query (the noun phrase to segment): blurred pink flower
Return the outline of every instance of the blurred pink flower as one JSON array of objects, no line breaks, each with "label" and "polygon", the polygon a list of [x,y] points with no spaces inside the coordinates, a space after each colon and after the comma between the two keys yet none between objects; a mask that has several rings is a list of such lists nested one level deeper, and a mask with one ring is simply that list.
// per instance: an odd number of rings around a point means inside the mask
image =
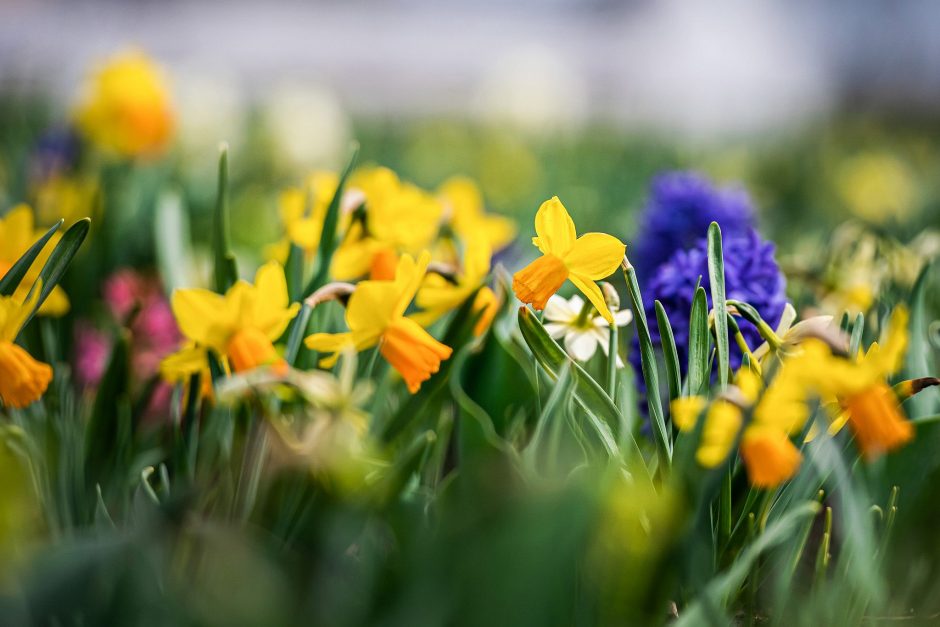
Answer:
[{"label": "blurred pink flower", "polygon": [[75,364],[76,378],[79,384],[84,387],[92,387],[97,386],[105,370],[112,346],[112,342],[109,336],[85,321],[81,321],[76,324],[75,335]]}]

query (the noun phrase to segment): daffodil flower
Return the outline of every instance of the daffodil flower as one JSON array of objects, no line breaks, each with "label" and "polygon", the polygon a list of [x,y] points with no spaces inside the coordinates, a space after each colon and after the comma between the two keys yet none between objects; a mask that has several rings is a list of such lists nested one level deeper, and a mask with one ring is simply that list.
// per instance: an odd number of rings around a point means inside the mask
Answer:
[{"label": "daffodil flower", "polygon": [[158,66],[143,53],[132,51],[117,55],[106,62],[91,78],[86,86],[84,95],[75,113],[78,128],[85,136],[102,149],[128,157],[147,156],[162,152],[170,142],[175,124],[168,86]]},{"label": "daffodil flower", "polygon": [[566,280],[570,280],[588,299],[609,324],[614,324],[614,318],[607,306],[602,293],[595,281],[605,278],[617,270],[623,260],[626,246],[615,237],[600,233],[587,233],[578,238],[574,223],[564,206],[556,196],[541,205],[535,218],[536,237],[532,239],[543,255],[514,275],[513,289],[518,298],[538,310],[544,309],[549,299],[563,284]]},{"label": "daffodil flower", "polygon": [[465,177],[451,177],[438,188],[438,193],[445,207],[446,218],[455,233],[462,239],[481,236],[486,240],[492,250],[499,250],[512,242],[516,234],[516,227],[514,221],[504,216],[490,214],[485,211],[482,193],[474,181]]},{"label": "daffodil flower", "polygon": [[37,284],[23,302],[15,296],[0,296],[0,398],[4,405],[15,408],[22,408],[39,399],[46,390],[52,377],[52,368],[47,364],[35,360],[25,349],[14,343],[17,336],[32,312],[40,292]]},{"label": "daffodil flower", "polygon": [[349,188],[363,195],[365,206],[365,219],[353,222],[331,261],[331,275],[338,280],[348,280],[368,275],[371,279],[390,279],[400,253],[416,254],[430,246],[438,232],[443,209],[441,203],[430,194],[414,185],[400,180],[396,174],[387,168],[379,167],[358,170],[350,177]]},{"label": "daffodil flower", "polygon": [[282,263],[286,262],[290,245],[294,244],[302,250],[309,259],[316,253],[320,241],[326,214],[330,203],[338,187],[338,177],[334,172],[320,171],[309,176],[304,188],[291,187],[281,193],[278,200],[278,211],[285,230],[285,239],[272,247],[268,256]]},{"label": "daffodil flower", "polygon": [[[258,270],[253,285],[241,280],[235,283],[223,296],[204,289],[178,289],[173,293],[171,303],[181,333],[197,347],[211,350],[228,361],[235,372],[242,372],[264,365],[271,365],[281,362],[272,342],[280,337],[298,311],[299,303],[290,304],[283,268],[276,262],[269,262]],[[197,355],[186,355],[192,359]]]},{"label": "daffodil flower", "polygon": [[478,232],[477,236],[468,241],[465,251],[462,267],[452,278],[446,278],[436,273],[427,274],[417,294],[416,303],[424,310],[413,317],[423,326],[428,326],[448,312],[460,306],[476,292],[473,310],[480,315],[474,329],[474,335],[481,336],[489,326],[499,307],[499,300],[493,290],[484,283],[490,271],[491,259],[491,248],[487,238]]},{"label": "daffodil flower", "polygon": [[[607,321],[600,315],[595,315],[593,307],[586,311],[584,300],[576,294],[567,300],[556,294],[550,298],[544,311],[545,329],[555,339],[564,338],[565,349],[571,357],[578,361],[585,362],[592,359],[599,345],[605,355],[609,353],[610,327]],[[622,310],[614,313],[614,324],[618,327],[627,326],[632,320],[632,311]],[[624,367],[618,354],[617,359],[617,367]]]},{"label": "daffodil flower", "polygon": [[[33,213],[29,206],[22,204],[15,207],[0,220],[0,276],[5,275],[22,255],[44,234],[45,229],[35,229]],[[57,232],[45,246],[25,275],[15,294],[21,301],[25,300],[27,293],[38,278],[41,270],[61,236]],[[70,304],[67,296],[60,286],[55,286],[39,309],[39,315],[60,316],[68,312]]]},{"label": "daffodil flower", "polygon": [[322,366],[328,367],[334,364],[340,353],[350,345],[359,351],[378,345],[380,354],[402,375],[411,393],[417,392],[423,382],[439,370],[440,363],[450,357],[452,349],[436,340],[414,320],[404,316],[405,312],[418,290],[425,275],[429,261],[429,254],[424,252],[416,262],[410,255],[403,255],[398,263],[394,280],[388,281],[365,280],[359,283],[349,300],[345,316],[349,332],[335,334],[317,333],[306,338],[305,343],[311,350],[334,353],[320,362]]}]

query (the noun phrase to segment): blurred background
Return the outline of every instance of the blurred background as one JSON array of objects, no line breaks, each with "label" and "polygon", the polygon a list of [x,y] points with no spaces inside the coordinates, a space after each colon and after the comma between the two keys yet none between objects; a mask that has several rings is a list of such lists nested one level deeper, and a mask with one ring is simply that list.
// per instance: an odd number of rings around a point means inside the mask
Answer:
[{"label": "blurred background", "polygon": [[[653,173],[670,168],[697,168],[723,182],[743,182],[756,201],[764,228],[783,247],[795,242],[794,221],[813,218],[821,233],[851,216],[873,224],[899,226],[901,237],[911,237],[938,219],[934,174],[939,163],[935,129],[940,90],[940,4],[926,0],[892,3],[870,0],[829,2],[720,0],[706,4],[675,1],[549,0],[408,0],[328,2],[94,1],[7,0],[0,4],[0,98],[7,108],[0,120],[4,137],[66,121],[90,69],[113,52],[138,47],[161,63],[170,81],[178,121],[177,152],[187,176],[212,176],[218,141],[230,142],[236,179],[246,184],[243,237],[269,239],[276,225],[255,214],[271,200],[251,195],[251,181],[292,182],[311,168],[339,168],[353,137],[362,143],[364,160],[392,166],[417,183],[433,188],[453,173],[478,178],[493,209],[528,216],[546,196],[558,193],[589,228],[612,224],[629,238]],[[14,165],[7,164],[6,188],[15,188]]]}]

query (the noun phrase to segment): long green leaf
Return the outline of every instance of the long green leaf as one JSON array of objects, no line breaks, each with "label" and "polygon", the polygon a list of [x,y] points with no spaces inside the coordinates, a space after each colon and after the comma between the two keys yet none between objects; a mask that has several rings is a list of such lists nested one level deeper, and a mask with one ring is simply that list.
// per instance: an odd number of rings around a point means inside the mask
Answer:
[{"label": "long green leaf", "polygon": [[708,228],[708,267],[714,316],[720,387],[724,388],[728,385],[730,364],[725,282],[721,232],[719,225],[713,221]]},{"label": "long green leaf", "polygon": [[667,381],[671,400],[678,398],[681,392],[681,379],[678,355],[673,332],[666,311],[659,300],[655,300],[654,304],[657,323],[659,329],[666,370]]},{"label": "long green leaf", "polygon": [[19,286],[22,280],[31,266],[47,243],[61,226],[65,220],[61,220],[52,227],[27,250],[0,279],[0,296],[9,296],[13,294]]},{"label": "long green leaf", "polygon": [[[909,337],[911,338],[905,360],[906,378],[912,378],[928,376],[936,374],[935,369],[930,366],[929,359],[931,353],[928,338],[929,314],[926,304],[926,297],[929,273],[933,264],[927,263],[918,276],[911,293],[910,308],[910,324]],[[908,403],[908,412],[911,417],[919,417],[927,415],[938,410],[936,401],[938,394],[928,394],[915,396]]]},{"label": "long green leaf", "polygon": [[238,275],[237,267],[234,255],[230,250],[229,231],[228,184],[228,146],[223,144],[220,150],[218,173],[218,184],[213,223],[212,242],[214,265],[214,285],[216,293],[224,293],[236,282]]},{"label": "long green leaf", "polygon": [[634,267],[622,266],[634,315],[634,323],[639,343],[642,373],[646,386],[647,403],[662,468],[667,469],[670,463],[672,452],[672,444],[670,434],[667,428],[659,388],[658,369],[647,319]]},{"label": "long green leaf", "polygon": [[350,158],[340,178],[335,192],[327,208],[318,250],[317,263],[317,270],[304,290],[303,297],[305,298],[327,283],[329,276],[329,271],[332,257],[338,244],[337,239],[337,229],[342,198],[347,180],[357,161],[359,148],[358,144],[354,144]]},{"label": "long green leaf", "polygon": [[[78,221],[69,228],[56,245],[42,269],[36,283],[41,282],[41,291],[31,315],[35,313],[61,280],[79,249],[88,233],[91,219],[85,218]],[[32,289],[36,289],[35,283]]]},{"label": "long green leaf", "polygon": [[[548,333],[527,307],[520,307],[518,317],[519,323],[523,338],[537,360],[553,379],[557,380],[564,369],[569,368],[575,378],[575,401],[584,409],[602,444],[610,456],[614,458],[620,456],[615,435],[620,425],[620,412],[608,395],[577,363],[573,361]],[[634,452],[639,453],[638,447],[633,439]]]},{"label": "long green leaf", "polygon": [[693,395],[701,394],[708,384],[710,342],[711,338],[708,329],[707,297],[704,288],[698,286],[694,297],[690,317],[689,342],[689,359],[687,379],[688,385],[688,394]]}]

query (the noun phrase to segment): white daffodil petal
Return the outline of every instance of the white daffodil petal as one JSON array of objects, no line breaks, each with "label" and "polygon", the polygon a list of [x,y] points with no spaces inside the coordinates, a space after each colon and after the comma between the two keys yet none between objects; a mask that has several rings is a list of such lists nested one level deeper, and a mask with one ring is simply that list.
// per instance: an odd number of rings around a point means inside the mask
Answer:
[{"label": "white daffodil petal", "polygon": [[576,360],[584,363],[593,357],[598,344],[596,336],[589,331],[585,332],[581,331],[570,331],[565,338],[565,344],[567,352]]},{"label": "white daffodil petal", "polygon": [[551,337],[557,339],[566,335],[570,331],[570,326],[562,323],[551,322],[544,325],[544,327]]}]

